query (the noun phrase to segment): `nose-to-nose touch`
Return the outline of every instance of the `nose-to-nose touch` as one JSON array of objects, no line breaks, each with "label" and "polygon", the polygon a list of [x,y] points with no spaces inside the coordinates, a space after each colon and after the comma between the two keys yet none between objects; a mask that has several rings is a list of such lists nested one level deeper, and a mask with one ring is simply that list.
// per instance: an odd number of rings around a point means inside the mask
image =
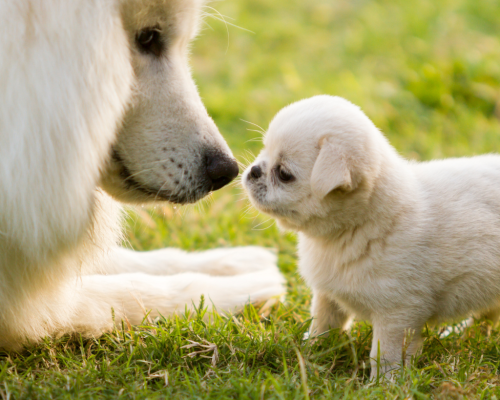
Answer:
[{"label": "nose-to-nose touch", "polygon": [[221,188],[231,182],[237,176],[239,172],[239,168],[237,163],[234,159],[224,156],[219,155],[216,155],[208,157],[207,162],[207,168],[206,168],[208,176],[212,182],[211,190],[217,190]]},{"label": "nose-to-nose touch", "polygon": [[262,169],[257,165],[253,165],[250,171],[250,177],[254,179],[257,179],[261,177],[262,175]]}]

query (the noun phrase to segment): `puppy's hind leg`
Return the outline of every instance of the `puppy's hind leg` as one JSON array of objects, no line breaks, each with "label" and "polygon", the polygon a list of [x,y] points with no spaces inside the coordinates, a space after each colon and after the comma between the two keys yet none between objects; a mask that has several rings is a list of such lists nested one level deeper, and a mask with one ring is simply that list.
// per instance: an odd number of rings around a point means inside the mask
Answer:
[{"label": "puppy's hind leg", "polygon": [[451,325],[444,328],[439,334],[440,339],[444,338],[448,336],[453,333],[460,335],[464,333],[467,329],[473,326],[477,319],[484,319],[486,323],[486,335],[490,336],[492,331],[498,324],[500,317],[500,306],[496,307],[493,307],[484,312],[475,315],[476,319],[474,317],[470,317],[456,324]]},{"label": "puppy's hind leg", "polygon": [[486,319],[487,327],[487,335],[490,336],[493,329],[498,326],[498,324],[500,317],[500,306],[499,306],[495,308],[491,308],[482,314],[482,318]]}]

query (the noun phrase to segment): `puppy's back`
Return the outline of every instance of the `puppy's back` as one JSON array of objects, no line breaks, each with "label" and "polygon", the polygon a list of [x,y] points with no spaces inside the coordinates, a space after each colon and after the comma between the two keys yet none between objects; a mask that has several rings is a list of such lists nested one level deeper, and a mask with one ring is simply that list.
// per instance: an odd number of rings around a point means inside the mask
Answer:
[{"label": "puppy's back", "polygon": [[410,164],[416,175],[427,227],[426,239],[433,251],[440,254],[441,267],[449,271],[460,270],[460,266],[475,269],[500,271],[500,155],[485,155],[471,158],[458,158]]},{"label": "puppy's back", "polygon": [[450,202],[454,203],[479,204],[485,202],[490,206],[500,205],[500,155],[491,154],[467,158],[455,158],[410,164],[424,193],[428,193],[429,197],[442,203]]}]

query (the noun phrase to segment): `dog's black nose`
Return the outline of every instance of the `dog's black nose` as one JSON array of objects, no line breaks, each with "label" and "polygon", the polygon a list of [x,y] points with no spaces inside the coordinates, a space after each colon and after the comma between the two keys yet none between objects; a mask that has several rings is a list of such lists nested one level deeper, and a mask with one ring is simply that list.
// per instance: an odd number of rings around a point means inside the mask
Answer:
[{"label": "dog's black nose", "polygon": [[259,178],[262,176],[262,169],[257,165],[255,165],[251,168],[250,173],[250,177],[254,179],[258,179]]},{"label": "dog's black nose", "polygon": [[219,155],[216,155],[208,157],[207,162],[207,166],[206,168],[208,176],[212,182],[211,190],[217,190],[223,187],[229,183],[235,178],[236,178],[239,172],[239,168],[236,160],[223,156]]}]

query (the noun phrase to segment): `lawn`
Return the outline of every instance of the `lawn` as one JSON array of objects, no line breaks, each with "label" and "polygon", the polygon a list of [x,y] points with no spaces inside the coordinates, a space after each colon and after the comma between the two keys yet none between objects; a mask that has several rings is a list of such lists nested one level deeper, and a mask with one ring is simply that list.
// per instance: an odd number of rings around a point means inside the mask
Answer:
[{"label": "lawn", "polygon": [[[96,398],[149,399],[199,399],[442,398],[499,398],[500,336],[496,329],[489,338],[481,321],[463,334],[439,339],[438,328],[426,328],[423,353],[391,383],[369,383],[366,365],[371,338],[371,326],[357,321],[350,336],[334,332],[317,344],[304,343],[301,339],[309,323],[310,293],[296,272],[295,235],[279,231],[271,220],[250,208],[239,187],[224,188],[199,205],[177,208],[167,205],[129,211],[126,245],[142,251],[171,245],[189,250],[251,244],[276,248],[279,252],[279,266],[289,281],[286,302],[271,309],[247,307],[241,315],[229,318],[213,315],[203,320],[204,308],[189,316],[163,320],[130,331],[124,326],[98,340],[65,337],[48,341],[22,354],[0,354],[0,395],[1,399]],[[211,3],[201,36],[192,45],[193,72],[206,106],[241,163],[248,163],[261,148],[259,126],[265,129],[273,115],[289,102],[320,93],[340,95],[359,105],[405,157],[418,160],[500,151],[500,6],[497,0],[378,0],[228,0]]]}]

